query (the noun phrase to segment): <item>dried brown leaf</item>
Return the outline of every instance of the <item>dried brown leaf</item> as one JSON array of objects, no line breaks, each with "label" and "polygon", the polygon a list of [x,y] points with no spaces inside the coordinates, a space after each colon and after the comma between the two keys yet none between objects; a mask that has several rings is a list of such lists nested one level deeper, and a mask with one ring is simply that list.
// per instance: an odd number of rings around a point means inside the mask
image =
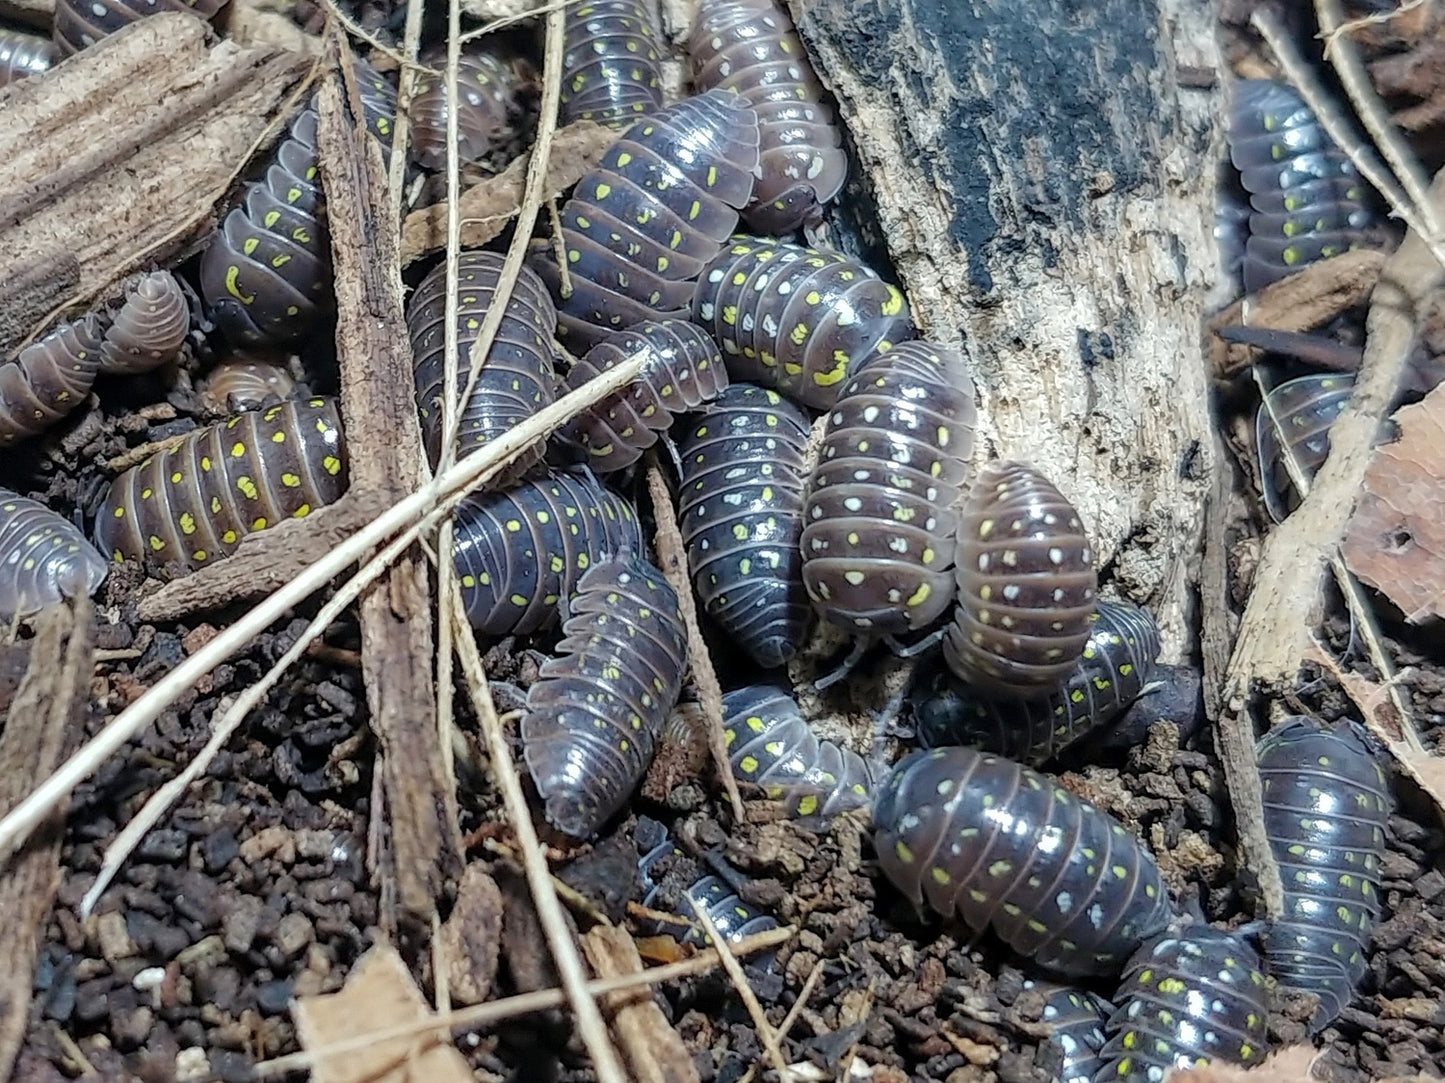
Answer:
[{"label": "dried brown leaf", "polygon": [[467,867],[458,886],[455,906],[441,930],[440,937],[449,970],[449,986],[453,1002],[459,1005],[477,1004],[487,1000],[497,970],[502,927],[503,901],[497,884],[480,864],[474,863]]},{"label": "dried brown leaf", "polygon": [[1441,602],[1445,595],[1445,478],[1445,385],[1439,386],[1420,402],[1400,409],[1394,416],[1400,430],[1400,439],[1376,450],[1365,477],[1364,487],[1350,521],[1342,548],[1346,564],[1356,576],[1388,597],[1415,624],[1442,615]]},{"label": "dried brown leaf", "polygon": [[[292,1008],[302,1049],[310,1050],[372,1032],[380,1032],[412,1020],[422,1020],[433,1014],[396,950],[383,943],[370,950],[355,966],[342,989],[333,994],[299,998]],[[313,1083],[470,1083],[472,1076],[465,1060],[440,1032],[379,1041],[360,1050],[318,1059],[310,1075]]]}]

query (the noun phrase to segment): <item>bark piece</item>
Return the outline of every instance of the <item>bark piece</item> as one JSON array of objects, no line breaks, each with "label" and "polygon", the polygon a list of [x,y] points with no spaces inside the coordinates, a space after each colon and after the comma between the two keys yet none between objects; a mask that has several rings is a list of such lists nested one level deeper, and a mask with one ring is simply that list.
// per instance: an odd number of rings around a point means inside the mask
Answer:
[{"label": "bark piece", "polygon": [[[408,1022],[424,1020],[433,1014],[401,958],[390,945],[380,944],[366,953],[349,974],[342,989],[336,993],[298,998],[292,1008],[301,1047],[309,1051],[394,1028]],[[468,1083],[474,1078],[465,1060],[454,1046],[444,1041],[445,1027],[436,1031],[402,1038],[367,1042],[361,1047],[318,1056],[310,1076],[313,1083]]]},{"label": "bark piece", "polygon": [[0,110],[5,116],[0,145],[0,282],[26,281],[31,286],[0,301],[0,351],[7,355],[43,324],[59,292],[76,301],[86,301],[143,264],[163,262],[202,232],[214,207],[306,67],[305,59],[271,50],[207,45],[208,27],[190,14],[166,13],[138,21],[40,77],[20,81],[0,92]]},{"label": "bark piece", "polygon": [[1363,489],[1349,523],[1343,547],[1346,564],[1355,575],[1390,599],[1413,624],[1445,616],[1445,493],[1445,385],[1441,385],[1416,404],[1402,408],[1393,416],[1400,429],[1400,439],[1377,450],[1365,475]]},{"label": "bark piece", "polygon": [[456,904],[440,932],[440,941],[448,967],[450,994],[455,1005],[480,1004],[488,998],[497,970],[502,930],[503,904],[501,893],[496,883],[482,866],[475,863],[467,867],[458,886]]},{"label": "bark piece", "polygon": [[[38,779],[45,778],[78,747],[83,737],[94,661],[94,626],[92,602],[83,596],[66,605],[52,607],[38,617],[38,633],[30,651],[30,663],[0,735],[0,813],[7,813],[25,797]],[[0,986],[0,1080],[9,1078],[28,1023],[34,970],[46,920],[60,883],[60,852],[65,814],[57,812],[34,831],[23,849],[6,862],[0,880],[0,912],[6,916],[0,931],[0,963],[6,976]]]},{"label": "bark piece", "polygon": [[[601,1007],[630,1071],[630,1078],[638,1083],[695,1083],[701,1078],[678,1033],[668,1022],[649,989],[641,988],[606,995],[600,998]],[[626,930],[609,926],[597,926],[581,938],[582,948],[596,976],[603,979],[642,972],[643,966],[636,947]]]},{"label": "bark piece", "polygon": [[[422,443],[411,370],[412,357],[402,307],[397,231],[391,214],[380,145],[359,132],[343,107],[342,87],[333,75],[318,92],[318,145],[332,241],[338,316],[337,351],[341,372],[341,407],[349,450],[350,490],[391,504],[409,494],[423,473]],[[399,906],[405,918],[425,929],[462,863],[454,785],[445,767],[436,720],[432,665],[435,651],[431,599],[425,557],[415,547],[361,596],[362,666],[372,725],[380,743]]]},{"label": "bark piece", "polygon": [[1217,272],[1213,231],[1215,161],[1221,156],[1217,92],[1180,86],[1180,69],[1217,69],[1209,8],[1173,0],[1111,0],[1089,5],[1021,6],[998,0],[967,4],[946,0],[792,0],[790,6],[820,74],[838,100],[878,207],[881,229],[920,326],[930,338],[962,348],[981,391],[979,456],[1030,459],[1060,487],[1089,525],[1099,560],[1127,596],[1150,603],[1166,636],[1165,661],[1176,661],[1192,636],[1188,615],[1213,450],[1199,336],[1203,301]]}]

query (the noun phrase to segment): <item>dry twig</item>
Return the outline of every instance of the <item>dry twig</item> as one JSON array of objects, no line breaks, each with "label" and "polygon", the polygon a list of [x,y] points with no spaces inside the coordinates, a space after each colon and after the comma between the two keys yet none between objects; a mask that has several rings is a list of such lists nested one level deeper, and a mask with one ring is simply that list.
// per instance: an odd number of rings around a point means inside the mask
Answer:
[{"label": "dry twig", "polygon": [[788,1083],[793,1077],[780,1045],[777,1033],[770,1024],[732,948],[709,915],[703,902],[689,896],[688,900],[699,923],[706,932],[717,956],[751,1018],[764,1049],[779,1077],[779,1083]]}]

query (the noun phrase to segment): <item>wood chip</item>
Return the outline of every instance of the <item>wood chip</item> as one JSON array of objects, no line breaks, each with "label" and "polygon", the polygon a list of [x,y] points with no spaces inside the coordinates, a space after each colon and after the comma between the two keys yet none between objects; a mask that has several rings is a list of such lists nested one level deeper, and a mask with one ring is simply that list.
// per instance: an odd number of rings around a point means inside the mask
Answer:
[{"label": "wood chip", "polygon": [[[656,1003],[651,990],[646,988],[608,994],[600,998],[601,1008],[630,1070],[629,1077],[635,1083],[696,1083],[700,1076],[681,1038]],[[642,961],[630,935],[619,927],[597,926],[580,938],[583,951],[596,976],[604,979],[643,971]]]},{"label": "wood chip", "polygon": [[[37,779],[46,777],[79,746],[84,732],[94,660],[94,615],[89,597],[81,597],[71,604],[52,607],[37,617],[38,633],[30,649],[30,663],[0,735],[0,813],[9,813],[29,792]],[[9,1079],[28,1024],[34,969],[47,918],[60,882],[60,851],[65,815],[57,813],[36,831],[23,850],[9,859],[0,878],[0,912],[6,916],[0,928],[0,1056],[0,1079]]]},{"label": "wood chip", "polygon": [[[479,247],[501,234],[518,211],[523,196],[526,174],[531,154],[518,158],[501,174],[478,183],[460,195],[458,209],[461,220],[461,247]],[[589,121],[580,121],[556,132],[544,185],[548,198],[556,197],[597,166],[607,149],[618,139],[618,132]],[[401,261],[404,267],[427,255],[446,248],[448,203],[442,202],[407,215],[402,228]]]},{"label": "wood chip", "polygon": [[1310,1071],[1311,1066],[1320,1054],[1313,1046],[1297,1045],[1277,1051],[1252,1068],[1239,1067],[1219,1060],[1201,1068],[1176,1071],[1170,1074],[1171,1083],[1281,1083],[1315,1083]]},{"label": "wood chip", "polygon": [[[88,300],[128,273],[179,252],[207,227],[215,205],[308,66],[306,59],[268,49],[242,49],[228,43],[208,48],[208,27],[194,16],[171,12],[140,20],[40,77],[22,80],[0,91],[0,109],[5,116],[0,145],[0,282],[44,280],[46,267],[76,279],[67,288],[75,301]],[[55,305],[44,289],[34,288],[16,295],[8,292],[0,306],[0,350],[7,354],[40,328]]]},{"label": "wood chip", "polygon": [[467,867],[458,886],[456,902],[440,933],[440,945],[447,960],[450,996],[455,1005],[469,1005],[483,1002],[488,998],[497,971],[503,916],[503,900],[498,886],[482,865],[474,863]]},{"label": "wood chip", "polygon": [[[333,74],[318,91],[318,151],[332,241],[337,307],[337,351],[341,374],[341,411],[347,437],[350,489],[392,503],[409,495],[422,476],[424,461],[412,372],[412,355],[403,314],[396,234],[380,145],[358,129],[343,107],[342,87]],[[434,640],[430,586],[425,556],[416,545],[360,597],[362,668],[372,728],[380,744],[399,916],[415,928],[426,929],[463,865],[454,782],[442,753],[433,684]]]},{"label": "wood chip", "polygon": [[[292,1006],[299,1042],[304,1050],[317,1050],[334,1043],[427,1018],[433,1014],[396,950],[382,943],[366,953],[349,974],[342,990],[332,994],[298,998]],[[471,1083],[473,1076],[465,1060],[441,1029],[433,1034],[378,1041],[358,1051],[318,1057],[310,1076],[312,1083]]]},{"label": "wood chip", "polygon": [[1361,580],[1382,593],[1402,611],[1408,621],[1418,624],[1445,615],[1445,385],[1439,386],[1420,402],[1402,408],[1393,416],[1401,432],[1398,440],[1377,449],[1366,473],[1363,488],[1349,523],[1342,548],[1347,566]]}]

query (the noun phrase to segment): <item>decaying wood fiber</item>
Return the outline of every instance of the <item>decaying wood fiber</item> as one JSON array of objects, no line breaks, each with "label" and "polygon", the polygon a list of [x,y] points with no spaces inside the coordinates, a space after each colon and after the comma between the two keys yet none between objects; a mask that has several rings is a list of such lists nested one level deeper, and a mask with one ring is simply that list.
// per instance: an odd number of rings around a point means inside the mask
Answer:
[{"label": "decaying wood fiber", "polygon": [[[5,116],[0,145],[0,281],[36,280],[38,269],[53,267],[76,278],[71,300],[86,301],[134,268],[163,261],[203,230],[213,208],[308,66],[306,59],[272,50],[208,44],[208,27],[190,15],[170,13],[138,21],[41,77],[23,80],[0,92],[0,110]],[[8,353],[36,330],[53,305],[45,289],[33,288],[0,302],[0,350]]]},{"label": "decaying wood fiber", "polygon": [[1215,70],[1209,6],[1170,0],[1111,0],[1046,9],[999,0],[791,0],[790,5],[820,75],[837,97],[877,204],[883,236],[924,334],[963,347],[981,391],[979,457],[1022,458],[1040,465],[1079,507],[1095,538],[1100,563],[1120,590],[1154,609],[1165,632],[1167,661],[1187,646],[1205,501],[1213,457],[1200,336],[1202,304],[1218,272],[1212,229],[1215,166],[1223,144],[1214,128],[1219,90],[1181,87],[1180,71]]}]

